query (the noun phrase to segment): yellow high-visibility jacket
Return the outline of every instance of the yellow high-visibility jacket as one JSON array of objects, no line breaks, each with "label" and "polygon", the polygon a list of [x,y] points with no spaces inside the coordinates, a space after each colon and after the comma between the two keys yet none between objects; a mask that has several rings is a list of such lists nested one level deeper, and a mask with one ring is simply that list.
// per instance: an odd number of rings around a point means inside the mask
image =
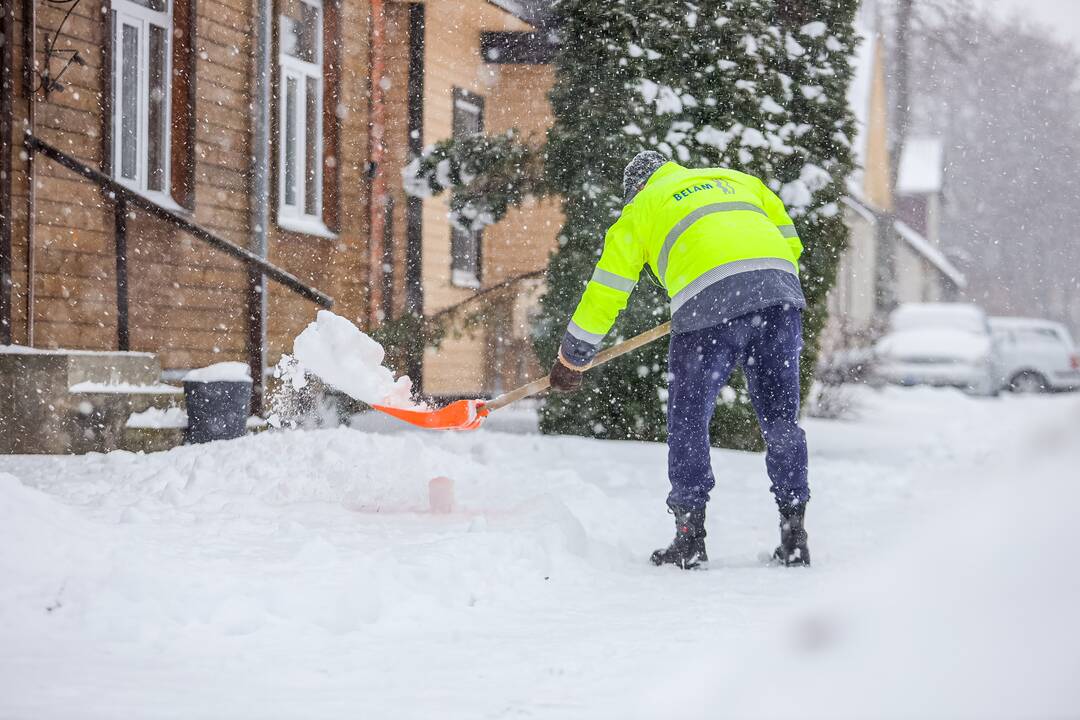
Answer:
[{"label": "yellow high-visibility jacket", "polygon": [[[784,301],[805,307],[798,281],[798,264],[803,248],[794,225],[781,200],[756,177],[726,168],[688,169],[670,161],[656,170],[606,233],[603,251],[570,323],[563,345],[563,357],[570,365],[587,365],[624,307],[646,264],[668,293],[674,318],[696,297],[739,275],[765,272],[760,278],[781,277],[779,289],[743,293],[736,290],[728,295],[744,297],[743,302],[722,301],[744,313]],[[713,325],[726,319],[718,314]]]}]

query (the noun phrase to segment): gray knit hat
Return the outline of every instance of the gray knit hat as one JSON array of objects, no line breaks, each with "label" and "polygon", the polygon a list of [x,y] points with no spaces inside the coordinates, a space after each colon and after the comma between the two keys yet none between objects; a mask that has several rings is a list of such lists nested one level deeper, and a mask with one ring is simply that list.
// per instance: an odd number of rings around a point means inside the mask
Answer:
[{"label": "gray knit hat", "polygon": [[669,160],[657,151],[648,150],[640,152],[627,164],[624,170],[623,181],[624,204],[628,204],[646,183],[652,174]]}]

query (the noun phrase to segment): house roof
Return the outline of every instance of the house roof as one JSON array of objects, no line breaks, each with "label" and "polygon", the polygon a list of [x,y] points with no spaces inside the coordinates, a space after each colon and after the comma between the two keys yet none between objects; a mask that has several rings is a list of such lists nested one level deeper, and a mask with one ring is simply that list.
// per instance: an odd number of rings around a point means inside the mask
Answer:
[{"label": "house roof", "polygon": [[939,137],[913,136],[906,139],[902,153],[897,184],[897,193],[903,195],[934,194],[942,192],[944,174],[944,143]]},{"label": "house roof", "polygon": [[[905,223],[899,220],[894,220],[894,227],[901,239],[911,248],[925,259],[939,272],[950,280],[960,289],[966,288],[967,280],[963,273],[935,246],[921,234]],[[851,193],[843,198],[843,202],[859,215],[869,222],[876,224],[882,215],[856,193]]]},{"label": "house roof", "polygon": [[897,232],[906,243],[926,259],[944,275],[954,282],[956,286],[962,289],[966,287],[967,283],[966,277],[952,264],[940,250],[932,244],[921,234],[902,221],[896,220],[894,226]]}]

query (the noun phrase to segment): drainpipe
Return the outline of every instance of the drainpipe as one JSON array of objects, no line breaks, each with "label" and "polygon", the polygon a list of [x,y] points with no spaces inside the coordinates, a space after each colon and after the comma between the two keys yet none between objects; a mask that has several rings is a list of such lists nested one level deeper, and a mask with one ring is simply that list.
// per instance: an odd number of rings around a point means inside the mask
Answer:
[{"label": "drainpipe", "polygon": [[[27,280],[26,297],[26,346],[34,347],[35,267],[36,263],[35,252],[36,187],[35,164],[35,152],[26,144],[26,155],[27,197],[26,202],[27,246],[26,269]],[[27,104],[27,117],[24,137],[34,134],[35,129],[36,101],[36,75],[35,71],[36,51],[35,35],[36,31],[36,0],[24,0],[23,24],[24,46],[24,88]]]},{"label": "drainpipe", "polygon": [[13,49],[11,39],[14,34],[14,3],[5,3],[0,12],[0,87],[0,344],[12,344],[12,314],[11,310],[12,268],[12,142],[14,111]]},{"label": "drainpipe", "polygon": [[370,113],[369,136],[370,187],[369,208],[369,288],[368,321],[370,329],[375,327],[381,322],[384,229],[385,231],[386,181],[383,171],[385,119],[385,102],[383,85],[385,64],[385,20],[383,0],[370,0],[371,23],[370,34]]},{"label": "drainpipe", "polygon": [[[251,251],[263,259],[268,258],[268,231],[270,220],[270,183],[272,40],[273,0],[256,0],[256,23],[252,90],[253,94],[252,139]],[[248,337],[249,355],[252,376],[258,392],[253,394],[253,412],[261,411],[263,371],[267,364],[267,347],[268,289],[265,274],[252,270],[249,274],[249,293],[258,296],[251,299]]]},{"label": "drainpipe", "polygon": [[[424,4],[419,2],[409,2],[409,59],[407,89],[408,143],[410,159],[419,156],[423,150],[425,50],[426,17]],[[423,318],[424,302],[422,275],[423,199],[409,195],[406,200],[406,239],[404,256],[405,272],[405,312],[417,318]],[[423,366],[424,346],[412,348],[406,355],[406,371],[418,393],[423,391]]]}]

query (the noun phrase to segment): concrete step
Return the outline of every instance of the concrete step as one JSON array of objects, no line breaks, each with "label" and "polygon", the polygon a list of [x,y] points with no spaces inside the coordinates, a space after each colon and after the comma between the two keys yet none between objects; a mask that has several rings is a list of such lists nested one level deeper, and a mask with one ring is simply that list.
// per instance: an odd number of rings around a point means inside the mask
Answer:
[{"label": "concrete step", "polygon": [[161,409],[157,408],[132,414],[126,422],[121,440],[121,448],[133,452],[154,452],[166,450],[184,443],[187,424],[187,413],[181,406]]},{"label": "concrete step", "polygon": [[161,367],[156,355],[149,353],[127,352],[75,352],[68,355],[68,382],[70,387],[86,383],[113,385],[155,385],[161,381]]},{"label": "concrete step", "polygon": [[164,408],[183,405],[182,388],[160,383],[160,365],[155,355],[146,353],[100,352],[69,350],[40,350],[0,345],[0,453],[66,453],[107,452],[124,446],[125,425],[130,414],[153,407]]},{"label": "concrete step", "polygon": [[180,428],[134,428],[126,427],[120,440],[121,449],[133,452],[159,452],[183,445],[186,430]]},{"label": "concrete step", "polygon": [[[118,449],[138,450],[143,448],[137,443],[133,446],[126,441],[141,434],[128,432],[127,424],[131,415],[153,408],[164,410],[174,407],[183,407],[183,390],[175,386],[160,384],[142,386],[134,385],[113,385],[93,383],[80,383],[70,390],[66,426],[69,431],[68,452],[76,453],[95,452],[106,452]],[[153,449],[162,449],[155,443]]]}]

